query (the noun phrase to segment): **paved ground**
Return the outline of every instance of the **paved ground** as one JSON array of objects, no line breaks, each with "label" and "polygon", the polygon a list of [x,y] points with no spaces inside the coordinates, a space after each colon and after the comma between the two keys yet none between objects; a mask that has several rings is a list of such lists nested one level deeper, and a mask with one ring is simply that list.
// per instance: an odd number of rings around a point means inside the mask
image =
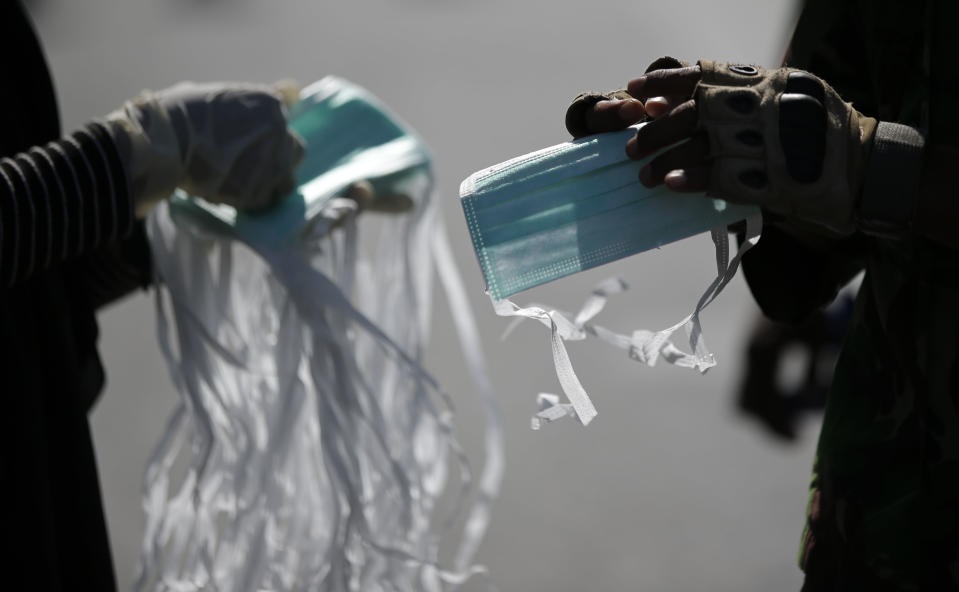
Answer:
[{"label": "paved ground", "polygon": [[[472,292],[507,423],[508,473],[490,532],[480,554],[503,590],[555,590],[760,591],[797,589],[801,578],[795,564],[816,427],[808,424],[797,447],[785,447],[769,440],[732,410],[731,399],[740,368],[742,337],[755,309],[739,279],[705,315],[705,331],[721,365],[703,377],[668,367],[649,370],[600,345],[570,347],[577,370],[599,407],[600,417],[586,430],[570,424],[532,433],[527,426],[536,392],[556,389],[545,335],[539,326],[524,327],[506,342],[497,340],[504,323],[490,312],[456,201],[458,181],[479,168],[564,139],[562,117],[567,100],[585,88],[609,88],[622,84],[658,55],[711,56],[774,64],[782,54],[793,6],[790,0],[558,2],[554,0],[384,0],[255,2],[251,0],[45,0],[32,3],[55,73],[66,126],[106,112],[142,88],[163,86],[182,79],[270,80],[290,75],[307,82],[333,72],[369,87],[412,123],[433,147],[454,248]],[[154,341],[152,303],[144,294],[102,313],[102,347],[112,382],[92,417],[119,579],[129,583],[139,547],[141,470],[175,399]],[[535,291],[527,297],[576,308],[593,281],[621,272],[635,288],[603,314],[608,326],[661,328],[686,314],[710,278],[711,244],[700,237]],[[454,393],[468,388],[441,306],[429,364]],[[478,409],[464,398],[458,418],[466,443],[476,451]]]}]

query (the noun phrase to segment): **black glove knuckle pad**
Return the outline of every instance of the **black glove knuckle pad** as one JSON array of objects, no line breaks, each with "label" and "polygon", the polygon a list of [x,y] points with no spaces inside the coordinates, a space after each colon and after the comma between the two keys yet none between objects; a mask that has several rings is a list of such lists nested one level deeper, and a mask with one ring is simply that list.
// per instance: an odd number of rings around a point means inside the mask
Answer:
[{"label": "black glove knuckle pad", "polygon": [[804,94],[812,97],[821,103],[825,102],[825,90],[820,80],[816,77],[806,72],[800,71],[795,71],[788,74],[785,92],[789,93]]},{"label": "black glove knuckle pad", "polygon": [[824,99],[824,88],[819,80],[804,72],[794,72],[789,74],[785,91],[779,98],[779,127],[780,143],[784,154],[789,175],[799,183],[813,183],[819,179],[822,173],[825,155],[827,116],[823,103]]},{"label": "black glove knuckle pad", "polygon": [[708,136],[710,167],[708,188],[711,194],[737,202],[761,206],[768,212],[814,223],[845,235],[854,227],[853,213],[857,183],[862,165],[863,148],[870,139],[875,120],[863,116],[825,82],[811,73],[785,68],[770,70],[752,66],[700,60],[701,76],[693,93],[697,104],[697,127]]}]

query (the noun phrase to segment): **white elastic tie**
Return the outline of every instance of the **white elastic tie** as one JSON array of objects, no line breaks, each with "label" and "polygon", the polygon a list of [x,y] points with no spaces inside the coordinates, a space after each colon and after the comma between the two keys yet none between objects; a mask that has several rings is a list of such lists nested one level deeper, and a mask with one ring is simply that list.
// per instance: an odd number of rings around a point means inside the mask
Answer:
[{"label": "white elastic tie", "polygon": [[485,451],[485,463],[479,479],[477,496],[464,525],[464,533],[453,562],[455,571],[463,571],[469,567],[490,522],[493,502],[498,496],[505,467],[503,441],[503,427],[488,366],[480,344],[479,332],[467,298],[463,282],[454,261],[442,217],[438,216],[432,238],[432,252],[438,276],[445,291],[466,364],[486,414]]},{"label": "white elastic tie", "polygon": [[597,415],[597,411],[574,371],[564,343],[565,339],[576,339],[581,332],[576,330],[575,324],[559,311],[555,310],[548,311],[538,307],[521,308],[508,299],[493,301],[494,310],[498,316],[518,316],[536,320],[551,328],[551,345],[555,370],[563,390],[582,424],[587,425]]},{"label": "white elastic tie", "polygon": [[537,397],[536,401],[540,411],[531,418],[531,428],[534,430],[539,430],[543,424],[569,417],[575,417],[576,413],[571,404],[565,403],[561,403],[557,395],[549,393],[540,393]]},{"label": "white elastic tie", "polygon": [[[531,419],[531,427],[538,430],[543,424],[567,417],[577,417],[585,427],[596,415],[597,411],[574,371],[564,343],[567,340],[581,340],[590,335],[619,349],[626,350],[631,359],[652,367],[661,359],[679,367],[695,369],[702,373],[716,365],[715,358],[706,345],[699,315],[722,291],[735,275],[743,255],[758,243],[762,228],[761,215],[746,218],[745,239],[734,257],[730,260],[728,231],[725,226],[714,228],[711,233],[716,255],[717,275],[699,299],[692,313],[674,325],[656,332],[641,329],[633,331],[631,335],[624,335],[589,322],[603,310],[610,296],[628,289],[627,284],[619,278],[608,278],[596,286],[578,313],[574,315],[542,305],[533,305],[523,308],[508,299],[493,302],[494,311],[500,316],[517,318],[504,332],[504,338],[524,319],[535,319],[550,328],[554,366],[563,391],[570,403],[561,403],[555,395],[542,393],[536,398],[540,411]],[[681,328],[685,330],[690,351],[683,351],[672,342],[670,337]]]},{"label": "white elastic tie", "polygon": [[[433,199],[409,216],[385,219],[374,257],[359,253],[355,203],[333,199],[294,246],[249,248],[211,234],[188,218],[174,219],[166,203],[148,220],[155,263],[163,278],[157,298],[158,339],[182,399],[146,469],[144,502],[146,525],[136,589],[203,590],[422,590],[451,592],[487,568],[473,562],[503,475],[502,430],[476,328]],[[432,308],[430,296],[434,269],[444,283],[466,360],[488,417],[485,465],[476,488],[467,458],[453,431],[451,398],[421,364]],[[448,541],[455,554],[451,565],[439,556]],[[461,537],[446,537],[465,518]],[[421,197],[427,201],[430,189],[424,182]]]}]

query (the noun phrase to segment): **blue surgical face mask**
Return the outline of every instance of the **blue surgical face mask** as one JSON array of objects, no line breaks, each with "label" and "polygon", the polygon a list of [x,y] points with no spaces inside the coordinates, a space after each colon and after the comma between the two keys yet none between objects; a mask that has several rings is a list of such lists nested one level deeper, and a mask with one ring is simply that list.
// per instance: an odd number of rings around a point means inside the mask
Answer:
[{"label": "blue surgical face mask", "polygon": [[461,183],[460,195],[473,243],[490,294],[498,301],[517,292],[749,217],[759,212],[756,207],[734,205],[699,194],[678,194],[662,186],[648,189],[638,181],[638,172],[652,157],[640,162],[628,158],[625,153],[626,142],[642,124],[625,130],[592,136],[546,148],[479,171]]},{"label": "blue surgical face mask", "polygon": [[[564,341],[594,338],[628,352],[630,358],[652,367],[659,360],[704,372],[716,364],[703,339],[699,314],[733,278],[742,255],[758,241],[762,221],[757,207],[735,205],[700,194],[678,194],[664,187],[646,188],[638,180],[639,171],[654,155],[640,162],[629,159],[625,153],[625,145],[641,124],[625,130],[591,136],[540,150],[479,171],[461,183],[460,194],[472,241],[498,315],[537,320],[551,329],[553,358],[558,379],[570,403],[559,403],[555,396],[540,397],[544,408],[534,417],[533,426],[562,417],[576,417],[585,425],[596,416],[596,408],[574,372]],[[703,232],[711,230],[716,252],[717,274],[687,317],[660,331],[637,330],[621,334],[596,324],[593,319],[602,309],[608,297],[628,287],[620,278],[611,278],[597,286],[577,315],[542,305],[519,306],[506,298],[523,290]],[[726,225],[746,219],[746,238],[737,255],[730,257]],[[689,339],[687,352],[672,344],[671,337],[682,328]]]},{"label": "blue surgical face mask", "polygon": [[329,76],[303,89],[300,100],[290,108],[290,126],[308,143],[304,158],[297,170],[297,189],[267,211],[247,215],[227,205],[214,205],[178,192],[171,201],[171,214],[191,216],[211,230],[256,245],[283,245],[293,241],[307,230],[333,198],[341,195],[346,188],[359,181],[370,181],[376,193],[414,196],[422,193],[422,187],[432,183],[429,151],[421,140],[371,93],[341,78]]}]

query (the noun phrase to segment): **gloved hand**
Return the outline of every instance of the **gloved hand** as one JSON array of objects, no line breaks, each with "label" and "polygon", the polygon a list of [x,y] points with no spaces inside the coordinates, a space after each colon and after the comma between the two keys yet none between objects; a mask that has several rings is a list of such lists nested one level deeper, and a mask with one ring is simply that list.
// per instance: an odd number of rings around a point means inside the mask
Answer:
[{"label": "gloved hand", "polygon": [[[658,117],[655,101],[643,103],[632,97],[625,88],[606,93],[592,91],[582,93],[575,98],[568,107],[565,118],[566,129],[575,138],[597,133],[622,129],[638,122],[647,117],[646,106],[654,110],[648,113],[649,117]],[[689,65],[670,57],[662,57],[651,63],[645,72],[666,68],[673,68]],[[658,113],[664,112],[662,107]]]},{"label": "gloved hand", "polygon": [[[663,183],[677,191],[705,191],[733,202],[759,205],[790,220],[811,223],[843,236],[854,231],[861,218],[876,217],[879,222],[908,220],[908,197],[918,189],[922,137],[913,129],[863,116],[823,81],[809,73],[785,67],[773,70],[701,60],[696,66],[686,66],[673,58],[661,58],[647,74],[628,83],[628,92],[634,98],[645,101],[645,112],[654,119],[626,145],[629,156],[639,159],[686,139],[657,157],[641,171],[640,180],[649,187]],[[878,123],[882,163],[895,162],[903,169],[889,176],[901,182],[896,195],[882,189],[880,182],[871,192],[871,199],[861,199],[867,166],[873,179],[881,177],[886,166],[869,165]],[[609,131],[635,122],[619,117],[599,118],[594,112],[592,132]],[[611,108],[599,102],[593,111]]]},{"label": "gloved hand", "polygon": [[142,218],[160,201],[168,197],[176,187],[215,203],[225,203],[243,210],[255,210],[267,207],[295,187],[294,170],[303,155],[304,141],[288,127],[284,104],[294,101],[297,93],[287,85],[209,84],[181,83],[163,91],[143,93],[106,118],[129,177],[137,216]]}]

